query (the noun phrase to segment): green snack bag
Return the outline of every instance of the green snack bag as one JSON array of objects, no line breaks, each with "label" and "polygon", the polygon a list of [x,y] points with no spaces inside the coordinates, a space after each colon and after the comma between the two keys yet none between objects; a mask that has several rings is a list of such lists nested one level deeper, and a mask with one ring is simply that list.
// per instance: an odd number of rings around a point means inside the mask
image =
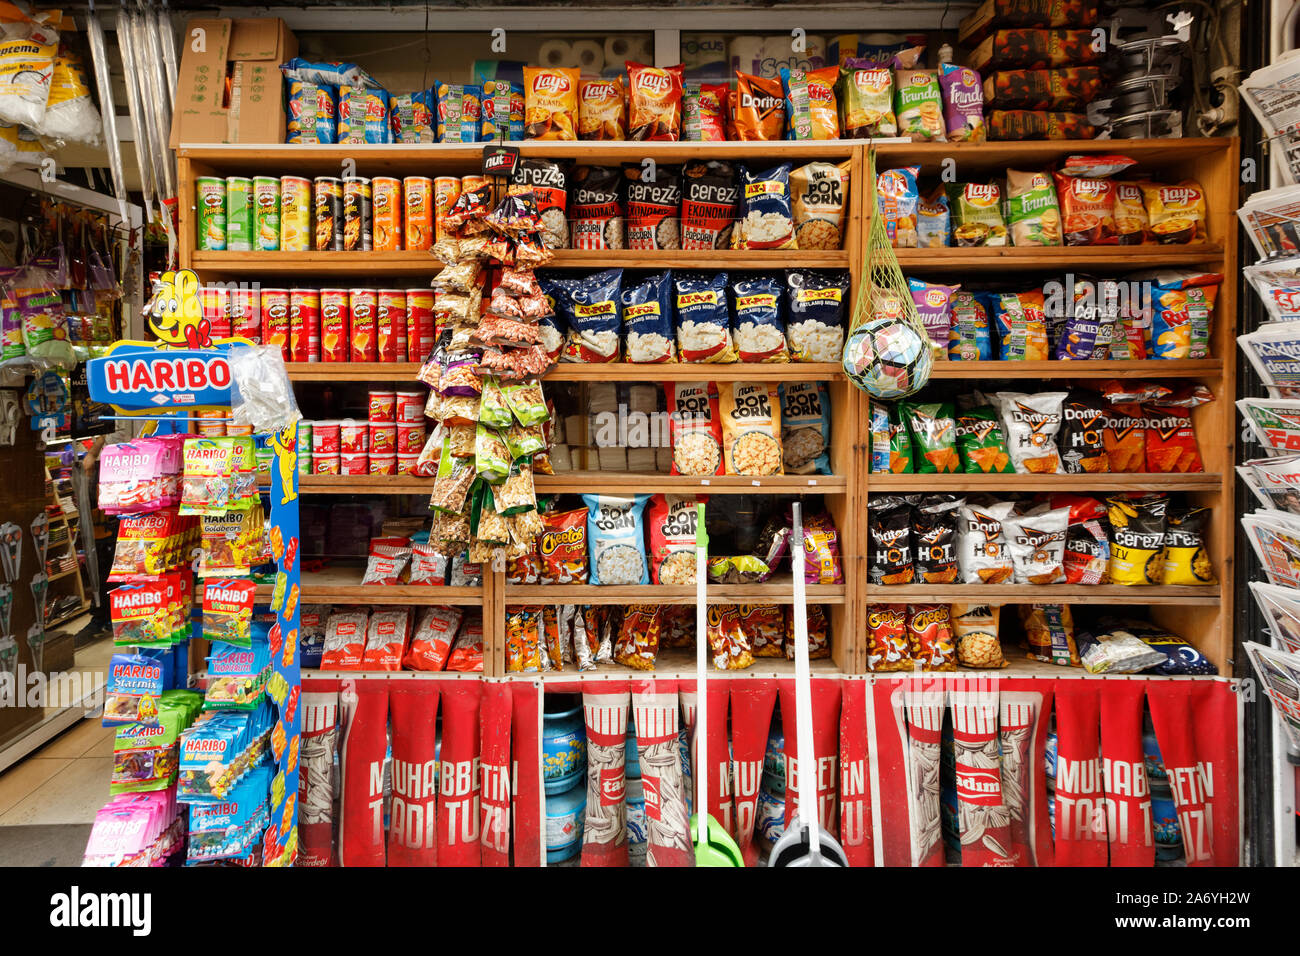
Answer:
[{"label": "green snack bag", "polygon": [[475,469],[477,474],[490,482],[503,481],[509,473],[511,460],[510,452],[505,442],[497,431],[480,423],[476,428],[475,457]]},{"label": "green snack bag", "polygon": [[1060,246],[1062,241],[1061,218],[1055,190],[1050,177],[1043,172],[1026,172],[1008,169],[1007,174],[1007,224],[1010,230],[1012,244],[1016,246]]},{"label": "green snack bag", "polygon": [[958,413],[956,421],[957,445],[966,473],[992,473],[1009,474],[1015,472],[997,412],[990,405],[982,405]]},{"label": "green snack bag", "polygon": [[936,403],[902,403],[901,407],[915,451],[913,456],[915,471],[920,474],[957,473],[961,470],[955,443],[956,429],[953,404],[949,402]]},{"label": "green snack bag", "polygon": [[889,472],[896,474],[913,473],[913,448],[899,405],[891,405],[889,409]]},{"label": "green snack bag", "polygon": [[496,428],[508,428],[514,420],[501,384],[495,377],[485,376],[482,381],[482,388],[478,419],[479,423]]},{"label": "green snack bag", "polygon": [[954,245],[961,247],[992,246],[1007,246],[1008,235],[1001,209],[1001,191],[996,182],[982,183],[951,184],[947,187]]}]

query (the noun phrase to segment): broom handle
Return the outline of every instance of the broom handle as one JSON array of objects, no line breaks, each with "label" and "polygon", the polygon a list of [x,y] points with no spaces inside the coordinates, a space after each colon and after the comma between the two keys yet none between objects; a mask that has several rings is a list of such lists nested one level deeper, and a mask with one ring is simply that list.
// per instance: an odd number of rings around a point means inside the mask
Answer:
[{"label": "broom handle", "polygon": [[704,504],[698,504],[696,518],[696,655],[697,687],[696,740],[698,767],[696,810],[697,822],[697,842],[702,847],[707,845],[708,808],[707,803],[707,778],[709,770],[707,747],[707,649],[706,593],[707,587],[706,566],[708,538],[705,527]]},{"label": "broom handle", "polygon": [[804,572],[805,556],[800,502],[792,505],[793,528],[792,559],[794,614],[796,702],[796,735],[798,754],[798,791],[800,824],[808,828],[811,856],[815,859],[820,857],[820,837],[816,804],[816,759],[814,753],[812,722],[811,687]]}]

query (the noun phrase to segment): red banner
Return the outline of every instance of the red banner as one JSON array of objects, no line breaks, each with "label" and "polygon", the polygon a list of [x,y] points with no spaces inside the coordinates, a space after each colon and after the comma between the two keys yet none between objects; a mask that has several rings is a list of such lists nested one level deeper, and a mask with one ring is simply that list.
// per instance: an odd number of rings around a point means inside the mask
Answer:
[{"label": "red banner", "polygon": [[871,751],[868,772],[873,788],[879,790],[879,803],[873,802],[873,815],[877,822],[881,861],[884,866],[913,866],[911,811],[908,783],[908,763],[909,743],[904,704],[904,695],[908,680],[877,679],[872,682],[867,718]]},{"label": "red banner", "polygon": [[508,685],[499,681],[484,681],[480,713],[480,823],[481,865],[486,866],[508,866],[510,849],[511,713],[511,693]]},{"label": "red banner", "polygon": [[[1016,864],[1016,850],[1011,838],[1011,814],[1004,802],[999,724],[1000,704],[998,691],[978,680],[956,681],[949,697],[952,711],[954,759],[962,867],[1009,866]],[[965,690],[967,684],[977,685]]]},{"label": "red banner", "polygon": [[1051,715],[1054,679],[1016,678],[997,680],[1000,712],[999,719],[999,735],[1002,754],[1002,778],[1003,800],[1010,813],[1009,834],[1015,866],[1051,866],[1054,860],[1050,819],[1048,815],[1044,759],[1049,720]]},{"label": "red banner", "polygon": [[301,695],[302,722],[299,770],[299,849],[295,865],[302,867],[325,867],[335,865],[333,769],[339,726],[339,705],[337,689],[326,691],[308,691]]},{"label": "red banner", "polygon": [[[815,774],[819,824],[838,840],[839,822],[837,808],[840,696],[840,680],[836,678],[816,678],[811,680],[813,757],[806,770]],[[781,679],[779,685],[785,745],[786,787],[785,826],[789,827],[798,810],[798,774],[802,771],[798,749],[794,679]]]},{"label": "red banner", "polygon": [[1085,679],[1064,679],[1057,682],[1056,695],[1057,766],[1055,792],[1055,864],[1061,866],[1106,866],[1108,861],[1108,841],[1100,756],[1100,681]]},{"label": "red banner", "polygon": [[1102,781],[1106,796],[1105,803],[1110,865],[1118,867],[1149,867],[1154,865],[1155,857],[1149,784],[1145,770],[1142,745],[1144,684],[1150,682],[1134,680],[1111,680],[1103,683],[1100,689],[1100,728]]},{"label": "red banner", "polygon": [[628,866],[625,793],[626,789],[625,763],[627,722],[630,698],[628,681],[612,681],[589,685],[601,687],[599,692],[585,692],[583,698],[587,737],[587,796],[581,866]]},{"label": "red banner", "polygon": [[738,679],[730,682],[730,717],[731,731],[733,796],[735,811],[734,828],[731,832],[741,850],[747,866],[752,866],[758,861],[759,853],[754,841],[757,801],[761,786],[765,756],[777,692],[776,681],[769,679]]},{"label": "red banner", "polygon": [[694,866],[693,846],[689,831],[678,746],[679,705],[676,681],[661,679],[632,680],[632,708],[638,748],[638,758],[644,795],[647,845],[647,864],[651,866]]},{"label": "red banner", "polygon": [[1147,693],[1152,719],[1178,815],[1187,865],[1197,866],[1239,866],[1238,726],[1236,697],[1228,683],[1221,681],[1170,681],[1149,681]]},{"label": "red banner", "polygon": [[515,866],[541,866],[543,862],[542,831],[544,820],[544,799],[541,764],[542,688],[539,682],[511,681],[510,686],[513,711],[511,733],[513,760],[512,818],[513,822],[513,862]]},{"label": "red banner", "polygon": [[479,804],[480,796],[478,766],[480,750],[480,705],[484,684],[479,681],[450,680],[443,682],[441,693],[443,717],[438,801],[439,863],[443,866],[479,866],[481,861],[479,833]]},{"label": "red banner", "polygon": [[341,834],[339,858],[341,866],[385,866],[383,807],[383,766],[386,750],[386,735],[388,692],[387,682],[347,680],[343,682],[340,698],[346,717],[346,727],[342,744],[341,765],[342,769]]},{"label": "red banner", "polygon": [[436,723],[439,695],[439,682],[418,680],[393,681],[390,686],[392,795],[388,839],[388,865],[396,867],[434,866],[438,864],[437,809],[438,759],[436,751]]},{"label": "red banner", "polygon": [[[871,791],[869,783],[869,742],[866,711],[868,683],[861,679],[844,679],[842,683],[840,727],[840,838],[848,863],[852,866],[873,866],[873,823],[871,809]],[[733,724],[735,716],[735,706],[733,697]]]}]

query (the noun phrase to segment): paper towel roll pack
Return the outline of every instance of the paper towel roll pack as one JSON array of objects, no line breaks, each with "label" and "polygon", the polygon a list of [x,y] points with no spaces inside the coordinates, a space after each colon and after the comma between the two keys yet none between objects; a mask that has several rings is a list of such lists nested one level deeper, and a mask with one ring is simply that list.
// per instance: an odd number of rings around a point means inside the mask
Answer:
[{"label": "paper towel roll pack", "polygon": [[732,72],[738,71],[769,78],[777,78],[781,67],[806,70],[818,69],[825,65],[825,37],[809,34],[805,39],[805,53],[795,54],[791,49],[791,38],[788,34],[772,37],[743,36],[732,39],[729,49],[731,68]]}]

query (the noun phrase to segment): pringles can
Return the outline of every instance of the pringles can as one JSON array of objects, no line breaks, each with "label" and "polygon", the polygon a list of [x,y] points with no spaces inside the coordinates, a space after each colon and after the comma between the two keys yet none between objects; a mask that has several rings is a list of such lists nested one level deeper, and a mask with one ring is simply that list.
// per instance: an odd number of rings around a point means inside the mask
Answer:
[{"label": "pringles can", "polygon": [[262,344],[279,346],[285,361],[289,361],[289,322],[290,294],[288,289],[261,289]]},{"label": "pringles can", "polygon": [[359,177],[350,177],[343,180],[344,204],[344,241],[343,248],[347,251],[370,251],[373,247],[373,220],[372,187],[370,179]]},{"label": "pringles can", "polygon": [[405,361],[407,352],[406,331],[407,318],[405,293],[400,290],[378,290],[377,327],[377,344],[378,362],[394,362]]},{"label": "pringles can", "polygon": [[280,250],[286,252],[305,252],[313,249],[313,189],[311,180],[295,176],[282,176],[280,182],[280,223],[281,227]]},{"label": "pringles can", "polygon": [[333,177],[316,177],[313,184],[314,203],[313,207],[314,237],[314,248],[318,251],[342,251],[344,247],[344,214],[343,181]]},{"label": "pringles can", "polygon": [[373,289],[351,289],[349,293],[349,302],[351,326],[349,361],[356,362],[377,362],[377,318],[378,292]]},{"label": "pringles can", "polygon": [[434,304],[434,294],[432,288],[406,289],[407,339],[408,361],[421,363],[425,361],[433,351],[435,341]]},{"label": "pringles can", "polygon": [[254,229],[254,248],[259,251],[279,251],[281,230],[280,221],[280,181],[277,177],[263,176],[253,177]]},{"label": "pringles can", "polygon": [[232,251],[250,251],[253,247],[253,180],[245,177],[231,176],[226,179],[226,249]]},{"label": "pringles can", "polygon": [[455,205],[461,194],[461,181],[459,177],[453,176],[440,176],[434,182],[435,237],[439,240],[452,234],[443,221]]},{"label": "pringles can", "polygon": [[255,288],[238,288],[227,291],[226,311],[228,312],[232,335],[260,344],[261,340],[261,324],[260,291]]},{"label": "pringles can", "polygon": [[350,297],[347,289],[322,289],[320,293],[321,357],[322,362],[347,362],[350,346]]},{"label": "pringles can", "polygon": [[403,179],[405,210],[405,248],[409,251],[423,251],[431,248],[434,240],[434,207],[433,180],[427,177],[414,176]]},{"label": "pringles can", "polygon": [[290,289],[289,338],[290,362],[320,362],[320,313],[321,301],[319,291],[314,289]]},{"label": "pringles can", "polygon": [[394,177],[376,177],[371,180],[373,224],[373,249],[379,251],[397,251],[402,248],[403,232],[403,208],[404,204],[402,182]]},{"label": "pringles can", "polygon": [[198,225],[197,234],[197,248],[201,251],[223,251],[227,246],[226,193],[226,180],[216,177],[197,177],[196,182],[196,204]]}]

